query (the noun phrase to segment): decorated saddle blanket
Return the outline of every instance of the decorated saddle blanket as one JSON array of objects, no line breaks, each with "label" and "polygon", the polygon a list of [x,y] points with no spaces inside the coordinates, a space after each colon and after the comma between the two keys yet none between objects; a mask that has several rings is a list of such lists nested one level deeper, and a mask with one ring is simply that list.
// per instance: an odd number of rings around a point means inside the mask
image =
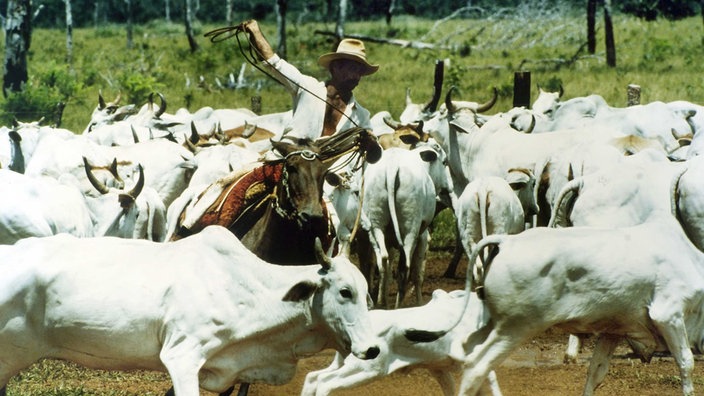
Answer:
[{"label": "decorated saddle blanket", "polygon": [[264,164],[243,173],[238,173],[218,181],[222,189],[219,195],[215,200],[204,212],[195,228],[199,229],[209,225],[220,225],[230,229],[239,237],[243,236],[260,216],[270,199],[274,197],[276,187],[282,176],[283,163],[276,163],[272,164]]}]

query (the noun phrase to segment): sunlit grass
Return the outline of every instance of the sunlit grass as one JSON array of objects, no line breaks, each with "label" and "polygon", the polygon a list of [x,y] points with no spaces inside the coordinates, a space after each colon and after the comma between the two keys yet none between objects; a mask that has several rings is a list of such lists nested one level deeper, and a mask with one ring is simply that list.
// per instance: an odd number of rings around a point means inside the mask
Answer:
[{"label": "sunlit grass", "polygon": [[[562,17],[541,15],[540,19],[508,16],[504,19],[472,19],[452,20],[433,28],[434,21],[405,16],[396,18],[390,27],[381,19],[346,24],[346,33],[437,43],[456,49],[424,50],[367,42],[370,61],[381,64],[379,72],[363,80],[356,92],[360,101],[373,112],[387,110],[397,117],[405,106],[405,90],[410,86],[413,101],[426,102],[431,95],[434,63],[436,59],[448,59],[444,85],[458,85],[461,99],[485,101],[495,85],[502,94],[494,110],[503,112],[512,106],[513,74],[520,68],[531,71],[533,86],[556,87],[562,84],[566,98],[598,93],[614,106],[625,106],[627,84],[642,85],[642,102],[684,99],[704,104],[704,72],[701,60],[704,53],[701,18],[695,17],[675,22],[660,20],[648,23],[629,16],[616,15],[614,21],[617,55],[617,68],[606,67],[601,20],[597,26],[597,52],[593,55],[578,50],[586,40],[584,15]],[[82,86],[64,112],[63,127],[82,132],[97,101],[98,90],[102,90],[106,98],[113,98],[119,91],[125,93],[124,81],[133,76],[152,79],[155,88],[161,90],[167,99],[169,112],[183,106],[193,111],[203,106],[220,107],[250,107],[252,95],[262,95],[264,113],[290,109],[291,99],[282,88],[248,64],[245,75],[253,88],[236,90],[216,88],[216,78],[224,83],[230,73],[237,75],[245,61],[234,38],[220,43],[211,43],[201,35],[217,26],[197,26],[200,51],[191,55],[182,26],[175,24],[151,23],[134,29],[134,49],[126,50],[126,34],[123,27],[114,25],[74,30],[73,69]],[[313,34],[317,30],[332,30],[334,26],[321,23],[288,23],[288,59],[306,73],[325,79],[326,74],[316,63],[318,55],[332,50],[333,43],[328,36]],[[30,76],[51,62],[63,62],[65,58],[65,38],[62,30],[34,30],[30,61]],[[276,37],[273,24],[263,24],[265,34],[275,43]],[[469,55],[461,56],[459,48],[469,48]],[[141,106],[145,98],[129,98]],[[205,84],[197,85],[201,75]]]}]

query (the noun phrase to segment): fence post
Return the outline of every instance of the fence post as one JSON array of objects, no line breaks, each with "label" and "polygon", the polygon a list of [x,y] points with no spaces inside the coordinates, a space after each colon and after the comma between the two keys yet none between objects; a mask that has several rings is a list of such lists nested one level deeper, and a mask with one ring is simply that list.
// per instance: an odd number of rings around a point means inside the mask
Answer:
[{"label": "fence post", "polygon": [[251,109],[255,114],[260,115],[261,113],[261,99],[262,99],[260,95],[256,95],[251,97]]},{"label": "fence post", "polygon": [[529,71],[519,71],[514,73],[514,81],[513,104],[514,107],[521,107],[530,108],[530,95],[531,79]]},{"label": "fence post", "polygon": [[641,104],[640,103],[641,86],[634,84],[629,84],[627,87],[627,106],[632,106]]}]

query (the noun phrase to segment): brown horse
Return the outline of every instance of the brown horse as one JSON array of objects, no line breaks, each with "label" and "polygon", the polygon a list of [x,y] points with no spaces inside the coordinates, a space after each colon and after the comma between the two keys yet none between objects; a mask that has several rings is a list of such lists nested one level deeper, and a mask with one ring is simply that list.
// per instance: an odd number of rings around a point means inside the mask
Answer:
[{"label": "brown horse", "polygon": [[370,162],[376,162],[381,152],[375,137],[362,128],[353,128],[341,133],[314,141],[304,140],[291,141],[287,139],[272,143],[276,158],[259,163],[244,172],[238,171],[214,183],[199,196],[198,200],[210,200],[200,205],[197,201],[189,207],[208,207],[201,213],[190,213],[182,212],[173,240],[198,232],[208,225],[217,224],[227,227],[256,255],[269,262],[286,265],[297,265],[308,264],[315,261],[314,242],[316,238],[322,239],[324,250],[330,251],[334,238],[334,230],[330,222],[326,207],[322,199],[322,191],[325,174],[335,161],[343,155],[355,152]]}]

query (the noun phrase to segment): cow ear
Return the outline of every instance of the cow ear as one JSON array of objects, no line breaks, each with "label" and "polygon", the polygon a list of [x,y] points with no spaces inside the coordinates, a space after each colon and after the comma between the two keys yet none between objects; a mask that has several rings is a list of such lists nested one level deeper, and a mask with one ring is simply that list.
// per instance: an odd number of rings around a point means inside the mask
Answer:
[{"label": "cow ear", "polygon": [[315,292],[318,288],[318,284],[311,281],[302,281],[292,286],[282,299],[282,301],[291,302],[297,302],[304,301],[310,298]]},{"label": "cow ear", "polygon": [[419,154],[422,160],[426,162],[432,162],[436,160],[437,160],[438,155],[435,151],[431,149],[426,149],[428,150],[422,150]]},{"label": "cow ear", "polygon": [[420,136],[416,133],[409,133],[411,134],[406,134],[399,136],[399,139],[405,144],[412,145],[417,144],[420,140]]},{"label": "cow ear", "polygon": [[520,170],[512,169],[508,173],[506,180],[510,186],[514,191],[524,188],[530,180],[531,176],[525,172]]}]

